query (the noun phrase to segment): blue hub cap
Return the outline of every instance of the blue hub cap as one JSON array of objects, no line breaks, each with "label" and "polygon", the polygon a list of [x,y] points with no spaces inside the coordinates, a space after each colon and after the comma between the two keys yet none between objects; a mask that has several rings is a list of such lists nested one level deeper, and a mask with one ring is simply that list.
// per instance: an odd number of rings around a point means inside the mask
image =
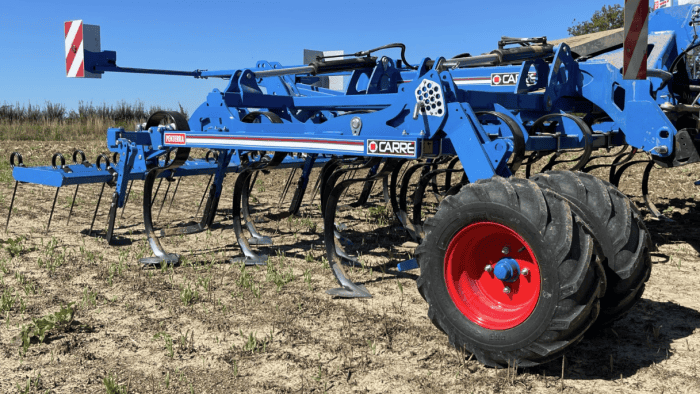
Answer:
[{"label": "blue hub cap", "polygon": [[503,258],[496,264],[493,271],[496,278],[502,281],[511,283],[516,281],[518,277],[520,272],[520,268],[516,260],[509,258]]}]

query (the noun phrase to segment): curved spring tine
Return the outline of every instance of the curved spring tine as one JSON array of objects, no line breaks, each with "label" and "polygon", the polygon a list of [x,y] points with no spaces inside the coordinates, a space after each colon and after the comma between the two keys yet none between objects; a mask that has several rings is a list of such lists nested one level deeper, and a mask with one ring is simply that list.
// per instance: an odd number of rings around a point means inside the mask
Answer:
[{"label": "curved spring tine", "polygon": [[256,183],[259,172],[257,171],[256,170],[252,176],[252,180],[250,181],[249,188],[249,194],[252,194],[253,189],[255,184]]},{"label": "curved spring tine", "polygon": [[674,220],[667,217],[658,210],[654,203],[650,201],[649,194],[649,188],[648,186],[650,174],[655,164],[654,160],[650,160],[649,163],[645,169],[643,176],[642,185],[642,192],[646,207],[651,212],[655,219],[659,220],[663,220],[669,222],[675,222]]},{"label": "curved spring tine", "polygon": [[13,192],[9,209],[6,225],[5,232],[7,233],[11,216],[13,206],[15,197],[19,182],[15,181],[14,191]]},{"label": "curved spring tine", "polygon": [[418,237],[417,241],[420,241],[424,235],[422,228],[422,220],[421,216],[424,197],[426,188],[432,183],[437,176],[444,173],[449,174],[459,172],[463,172],[462,170],[458,170],[446,168],[444,169],[439,169],[431,171],[421,177],[414,193],[412,213],[411,221]]}]

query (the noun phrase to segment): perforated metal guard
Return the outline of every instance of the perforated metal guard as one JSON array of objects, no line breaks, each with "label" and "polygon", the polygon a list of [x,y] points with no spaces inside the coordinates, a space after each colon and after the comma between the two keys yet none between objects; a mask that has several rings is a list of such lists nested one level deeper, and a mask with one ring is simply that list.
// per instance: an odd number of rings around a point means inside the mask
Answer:
[{"label": "perforated metal guard", "polygon": [[444,96],[440,85],[430,80],[424,79],[416,90],[416,96],[417,102],[422,103],[422,106],[419,114],[432,116],[443,117],[445,113]]}]

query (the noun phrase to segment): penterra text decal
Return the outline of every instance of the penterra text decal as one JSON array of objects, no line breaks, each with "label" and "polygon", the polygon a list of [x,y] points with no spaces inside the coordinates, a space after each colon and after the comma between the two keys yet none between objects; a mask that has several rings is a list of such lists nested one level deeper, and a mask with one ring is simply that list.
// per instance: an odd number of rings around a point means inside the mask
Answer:
[{"label": "penterra text decal", "polygon": [[178,145],[184,145],[186,142],[186,135],[183,133],[166,133],[164,136],[164,140],[165,144]]}]

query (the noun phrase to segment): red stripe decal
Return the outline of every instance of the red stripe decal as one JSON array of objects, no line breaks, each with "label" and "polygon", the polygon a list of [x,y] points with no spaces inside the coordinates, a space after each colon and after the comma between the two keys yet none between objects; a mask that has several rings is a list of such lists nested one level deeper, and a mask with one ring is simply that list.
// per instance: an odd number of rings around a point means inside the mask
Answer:
[{"label": "red stripe decal", "polygon": [[641,0],[633,15],[633,19],[624,41],[624,50],[623,71],[627,70],[631,59],[638,43],[640,36],[648,15],[648,3],[645,3],[646,0]]},{"label": "red stripe decal", "polygon": [[288,142],[311,143],[321,143],[343,145],[364,146],[364,142],[346,141],[324,140],[291,139],[285,138],[265,138],[243,137],[235,137],[213,136],[196,136],[188,135],[187,138],[190,139],[208,139],[231,140],[253,141],[260,142]]},{"label": "red stripe decal", "polygon": [[76,77],[84,77],[84,61],[81,61],[81,63],[79,69],[77,70]]},{"label": "red stripe decal", "polygon": [[[81,23],[68,53],[66,56],[66,66],[67,68],[66,73],[68,74],[72,65],[74,59],[77,51],[83,39],[83,34],[82,29],[83,27]],[[75,48],[75,53],[73,48]]]},{"label": "red stripe decal", "polygon": [[70,29],[72,23],[70,22],[64,22],[64,37],[68,38],[67,37],[68,33]]}]

